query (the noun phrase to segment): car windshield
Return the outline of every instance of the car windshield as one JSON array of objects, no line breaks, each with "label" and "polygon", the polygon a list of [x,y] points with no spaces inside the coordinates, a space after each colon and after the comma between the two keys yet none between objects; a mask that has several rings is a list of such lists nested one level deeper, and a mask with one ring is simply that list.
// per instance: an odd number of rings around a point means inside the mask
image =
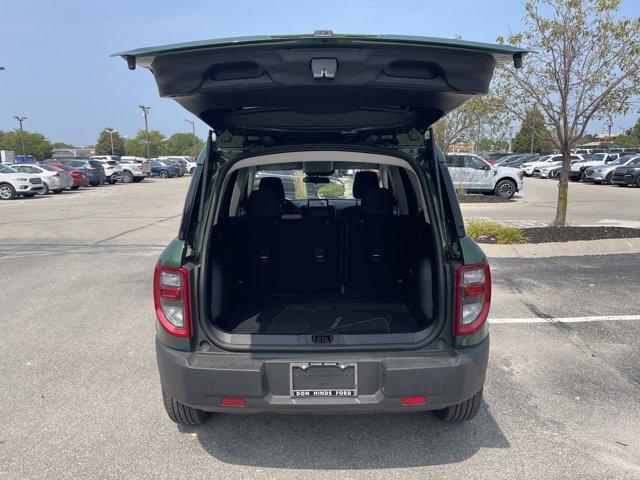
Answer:
[{"label": "car windshield", "polygon": [[[289,200],[302,200],[318,198],[325,199],[353,199],[353,183],[357,172],[371,169],[337,169],[330,175],[322,175],[314,176],[306,174],[303,170],[262,170],[257,173],[254,179],[253,189],[259,189],[261,180],[268,177],[275,177],[279,178],[284,189],[285,197]],[[375,171],[379,176],[379,171]]]},{"label": "car windshield", "polygon": [[86,166],[84,161],[65,161],[65,164],[71,167],[77,168]]},{"label": "car windshield", "polygon": [[14,169],[5,165],[0,165],[0,173],[19,173]]},{"label": "car windshield", "polygon": [[606,154],[604,153],[599,153],[594,155],[593,154],[592,160],[595,161],[601,161],[605,159],[606,158]]}]

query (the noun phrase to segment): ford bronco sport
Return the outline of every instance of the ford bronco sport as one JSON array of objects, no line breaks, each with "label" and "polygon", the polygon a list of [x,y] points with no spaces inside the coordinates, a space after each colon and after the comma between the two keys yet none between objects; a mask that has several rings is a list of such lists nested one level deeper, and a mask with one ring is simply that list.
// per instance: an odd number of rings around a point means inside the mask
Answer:
[{"label": "ford bronco sport", "polygon": [[153,73],[161,96],[172,98],[212,127],[188,190],[179,234],[160,256],[154,278],[157,359],[165,407],[171,419],[180,424],[201,424],[211,412],[347,413],[433,411],[449,422],[473,419],[480,406],[489,350],[487,319],[491,293],[490,271],[484,253],[467,235],[443,153],[437,148],[429,126],[473,96],[486,93],[496,65],[510,61],[520,67],[525,50],[504,46],[420,37],[336,35],[323,30],[312,35],[253,37],[198,42],[120,52],[130,68],[145,67]]}]

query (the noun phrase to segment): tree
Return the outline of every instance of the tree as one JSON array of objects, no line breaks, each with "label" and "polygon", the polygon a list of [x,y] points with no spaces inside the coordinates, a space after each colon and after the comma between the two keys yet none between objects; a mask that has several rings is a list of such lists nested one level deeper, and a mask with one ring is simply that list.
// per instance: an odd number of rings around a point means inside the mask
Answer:
[{"label": "tree", "polygon": [[55,142],[52,144],[52,148],[56,149],[63,148],[75,148],[75,146],[74,145],[63,142]]},{"label": "tree", "polygon": [[491,145],[490,149],[504,139],[509,121],[507,112],[490,94],[485,97],[474,97],[442,118],[434,124],[434,135],[437,142],[443,152],[447,152],[453,144],[462,142],[475,144],[478,151],[484,150],[481,146]]},{"label": "tree", "polygon": [[[36,132],[31,132],[24,130],[24,142],[27,155],[34,155],[39,162],[52,156],[52,143],[43,135]],[[8,132],[0,132],[0,150],[12,150],[18,155],[22,155],[21,131],[16,129]]]},{"label": "tree", "polygon": [[190,156],[197,156],[204,144],[204,142],[192,133],[175,133],[166,140],[165,147],[165,155]]},{"label": "tree", "polygon": [[[135,138],[127,139],[125,143],[125,151],[127,155],[143,157],[147,158],[147,135],[145,130],[139,130]],[[150,150],[150,156],[153,158],[164,155],[166,142],[165,137],[159,130],[149,130]]]},{"label": "tree", "polygon": [[[125,145],[123,137],[111,127],[107,127],[100,132],[95,148],[95,153],[98,155],[113,155],[122,156],[125,152]],[[113,152],[112,149],[112,137],[113,139]],[[113,131],[113,134],[110,134],[109,131]]]},{"label": "tree", "polygon": [[568,179],[570,168],[570,152],[578,143],[592,119],[600,116],[626,112],[640,89],[640,18],[620,18],[617,11],[621,0],[528,0],[525,4],[524,31],[510,35],[507,40],[509,44],[521,46],[529,50],[520,69],[501,69],[498,79],[506,106],[522,121],[533,104],[539,108],[547,125],[551,128],[549,139],[564,156],[560,180],[554,225],[565,225],[568,201]]},{"label": "tree", "polygon": [[548,150],[552,147],[543,117],[538,108],[534,107],[527,113],[519,131],[516,134],[512,143],[512,150],[516,153],[539,153]]}]

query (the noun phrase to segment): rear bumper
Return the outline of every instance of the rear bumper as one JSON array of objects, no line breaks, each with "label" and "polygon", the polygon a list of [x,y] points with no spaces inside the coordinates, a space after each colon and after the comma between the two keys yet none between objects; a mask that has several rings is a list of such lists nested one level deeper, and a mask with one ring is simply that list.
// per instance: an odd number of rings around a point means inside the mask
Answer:
[{"label": "rear bumper", "polygon": [[[438,352],[425,352],[354,355],[336,353],[328,354],[259,354],[184,352],[171,349],[156,339],[156,351],[161,383],[165,392],[181,403],[204,410],[238,413],[303,413],[338,414],[384,412],[399,412],[440,409],[471,397],[483,387],[488,359],[489,337],[478,344],[470,347]],[[327,361],[354,362],[358,363],[358,397],[344,398],[291,398],[290,392],[289,364],[304,361]],[[224,396],[242,397],[246,399],[246,408],[220,407],[220,399]],[[423,396],[427,396],[427,404],[403,406],[401,400],[403,396]]]}]

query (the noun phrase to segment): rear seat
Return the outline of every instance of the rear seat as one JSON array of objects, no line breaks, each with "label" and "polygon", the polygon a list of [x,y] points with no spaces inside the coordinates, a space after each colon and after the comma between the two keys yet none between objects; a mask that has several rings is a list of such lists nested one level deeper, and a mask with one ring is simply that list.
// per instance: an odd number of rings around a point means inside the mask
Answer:
[{"label": "rear seat", "polygon": [[363,195],[360,216],[347,218],[329,217],[281,218],[277,198],[272,191],[265,189],[252,191],[247,203],[247,216],[227,219],[226,226],[230,248],[234,253],[237,284],[249,293],[260,294],[321,294],[364,293],[395,294],[405,281],[409,258],[407,236],[411,234],[408,227],[409,217],[393,216],[393,196],[387,189],[378,188]]}]

